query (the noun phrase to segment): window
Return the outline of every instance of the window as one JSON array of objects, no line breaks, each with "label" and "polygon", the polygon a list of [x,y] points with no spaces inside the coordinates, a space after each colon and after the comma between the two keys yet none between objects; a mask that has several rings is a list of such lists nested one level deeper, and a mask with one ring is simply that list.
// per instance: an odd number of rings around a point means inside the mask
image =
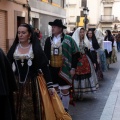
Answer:
[{"label": "window", "polygon": [[86,7],[87,5],[87,0],[81,0],[82,4],[81,2],[81,7]]},{"label": "window", "polygon": [[84,17],[83,11],[80,11],[80,16],[83,17]]},{"label": "window", "polygon": [[112,7],[105,7],[104,10],[104,15],[111,15],[112,13]]},{"label": "window", "polygon": [[49,3],[52,3],[52,0],[48,0]]},{"label": "window", "polygon": [[61,7],[64,8],[64,0],[61,0]]}]

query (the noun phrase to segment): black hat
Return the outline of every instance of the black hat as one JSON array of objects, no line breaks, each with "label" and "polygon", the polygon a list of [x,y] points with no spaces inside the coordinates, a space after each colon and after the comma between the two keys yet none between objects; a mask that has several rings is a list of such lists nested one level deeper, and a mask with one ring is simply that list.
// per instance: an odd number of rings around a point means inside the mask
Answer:
[{"label": "black hat", "polygon": [[63,25],[62,20],[61,19],[57,19],[52,22],[49,22],[49,25],[54,26],[62,27],[64,29],[68,28],[67,27]]}]

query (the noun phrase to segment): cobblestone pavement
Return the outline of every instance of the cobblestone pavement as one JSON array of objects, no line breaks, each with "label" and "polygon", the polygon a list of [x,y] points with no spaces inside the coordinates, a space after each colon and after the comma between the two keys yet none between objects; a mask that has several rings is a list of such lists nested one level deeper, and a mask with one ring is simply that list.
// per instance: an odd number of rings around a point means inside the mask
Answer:
[{"label": "cobblestone pavement", "polygon": [[110,65],[110,67],[108,71],[106,72],[104,72],[104,79],[100,81],[99,82],[100,87],[98,91],[96,93],[92,94],[85,94],[84,96],[84,100],[82,101],[76,101],[75,106],[75,107],[70,105],[70,109],[69,112],[73,119],[74,120],[100,120],[101,115],[103,111],[105,105],[110,93],[114,83],[117,75],[120,68],[120,53],[117,54],[118,58],[118,62]]}]

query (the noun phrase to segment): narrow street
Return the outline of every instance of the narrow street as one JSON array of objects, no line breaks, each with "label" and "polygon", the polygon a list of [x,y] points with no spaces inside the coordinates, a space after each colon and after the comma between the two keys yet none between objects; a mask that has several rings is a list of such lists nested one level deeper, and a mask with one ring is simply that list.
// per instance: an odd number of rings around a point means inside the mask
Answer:
[{"label": "narrow street", "polygon": [[[75,106],[75,107],[70,105],[70,110],[69,112],[73,119],[74,120],[100,120],[100,118],[102,114],[103,110],[110,93],[114,83],[117,75],[120,68],[120,53],[117,54],[118,60],[118,62],[110,65],[110,67],[108,71],[106,72],[104,72],[104,80],[99,81],[99,85],[100,85],[99,89],[96,93],[92,94],[85,94],[84,96],[84,100],[82,101],[76,101]],[[106,118],[105,120],[107,120]],[[109,120],[111,120],[110,118]],[[118,120],[117,118],[116,120]]]}]

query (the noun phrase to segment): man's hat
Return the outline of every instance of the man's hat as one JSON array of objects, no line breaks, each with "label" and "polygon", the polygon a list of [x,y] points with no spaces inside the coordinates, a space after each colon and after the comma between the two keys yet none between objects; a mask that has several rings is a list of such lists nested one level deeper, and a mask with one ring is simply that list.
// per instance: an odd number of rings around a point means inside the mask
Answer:
[{"label": "man's hat", "polygon": [[62,27],[64,29],[68,28],[67,27],[63,25],[62,20],[61,19],[57,19],[52,22],[49,22],[49,25],[54,26]]}]

